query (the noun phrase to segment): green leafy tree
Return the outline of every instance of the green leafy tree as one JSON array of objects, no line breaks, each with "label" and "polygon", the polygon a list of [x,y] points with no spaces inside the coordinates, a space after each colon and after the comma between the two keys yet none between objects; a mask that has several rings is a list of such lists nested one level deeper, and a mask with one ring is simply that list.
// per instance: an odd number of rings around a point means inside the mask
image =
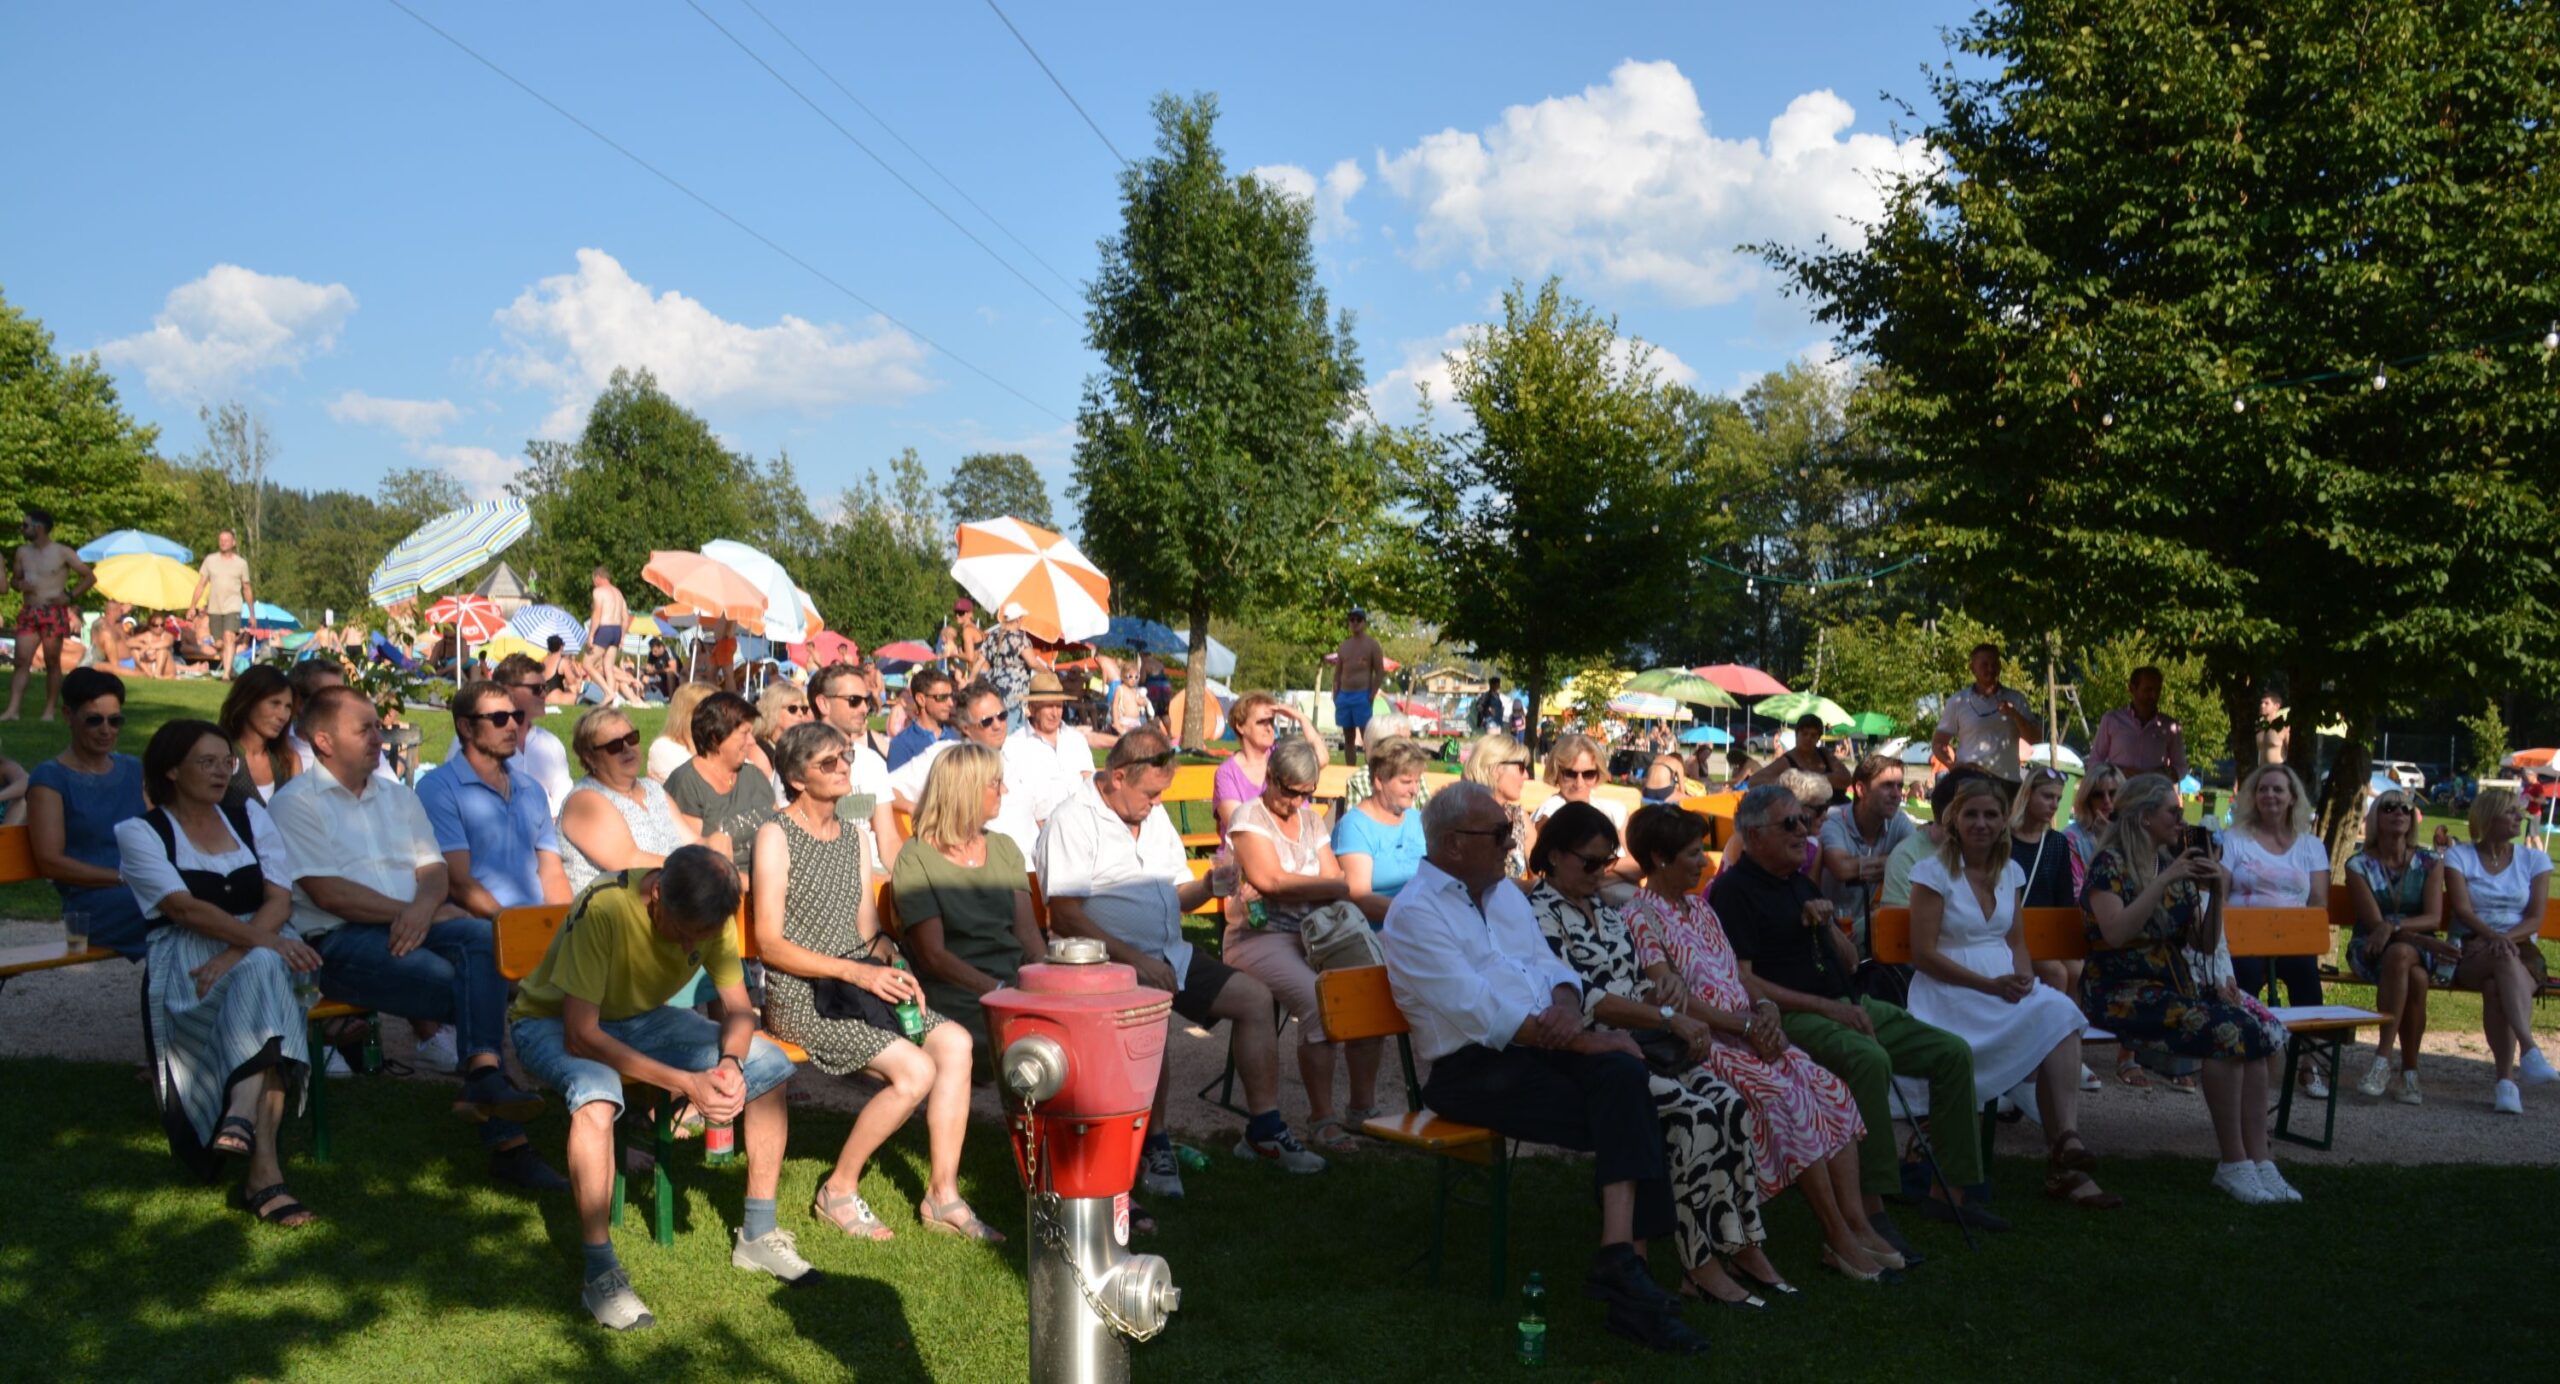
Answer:
[{"label": "green leafy tree", "polygon": [[2192,653],[2166,653],[2160,643],[2138,632],[2090,644],[2072,646],[2070,677],[2075,677],[2087,727],[2072,736],[2069,743],[2085,748],[2098,718],[2116,706],[2127,704],[2132,671],[2143,666],[2158,667],[2163,674],[2162,712],[2179,721],[2193,770],[2200,778],[2212,778],[2212,767],[2230,742],[2230,716],[2202,658]]},{"label": "green leafy tree", "polygon": [[[1343,438],[1364,384],[1348,315],[1335,320],[1314,272],[1311,205],[1250,177],[1230,176],[1214,141],[1215,100],[1159,98],[1157,151],[1121,174],[1122,226],[1102,247],[1102,263],[1089,291],[1088,341],[1104,363],[1085,388],[1070,494],[1078,505],[1084,550],[1112,577],[1121,608],[1170,612],[1189,629],[1189,685],[1202,686],[1210,619],[1244,612],[1269,590],[1305,589],[1303,565],[1325,561],[1339,470],[1347,464]],[[1195,747],[1205,736],[1205,699],[1194,697],[1181,735]]]},{"label": "green leafy tree", "polygon": [[1895,718],[1897,734],[1925,739],[1935,730],[1940,706],[1950,693],[1970,683],[1968,652],[1981,642],[2002,643],[1997,631],[1961,612],[1945,612],[1925,622],[1904,613],[1889,621],[1874,616],[1822,629],[1818,679],[1807,679],[1806,688],[1829,698],[1852,713],[1875,712]]},{"label": "green leafy tree", "polygon": [[387,517],[407,524],[410,529],[469,503],[469,494],[458,480],[447,472],[429,468],[400,468],[387,473],[377,487],[375,500]]},{"label": "green leafy tree", "polygon": [[[0,491],[12,505],[38,504],[54,514],[59,537],[75,545],[118,527],[159,528],[176,513],[178,498],[167,468],[156,461],[157,428],[135,422],[122,408],[111,376],[91,357],[57,355],[51,334],[37,320],[0,297]],[[15,594],[4,596],[14,608]]]},{"label": "green leafy tree", "polygon": [[[2344,717],[2349,733],[2323,791],[2323,825],[2334,847],[2348,835],[2378,716],[2424,695],[2547,680],[2560,653],[2546,635],[2560,606],[2560,397],[2538,337],[2560,308],[2560,204],[2548,186],[2560,145],[2549,94],[2560,81],[2560,6],[2471,2],[2378,9],[2341,0],[2244,7],[2210,0],[2015,0],[1987,7],[1954,37],[1966,61],[1934,73],[1928,143],[1944,167],[1899,185],[1860,245],[1771,254],[1887,385],[1869,421],[1912,493],[1911,536],[1975,580],[1966,602],[2003,626],[2097,637],[2136,630],[2201,655],[2229,710],[2237,761],[2259,690],[2280,681],[2298,727]],[[2296,734],[2291,755],[2306,774],[2317,768],[2317,738]]]},{"label": "green leafy tree", "polygon": [[1536,702],[1566,673],[1600,661],[1621,660],[1653,634],[1682,586],[1679,554],[1695,551],[1717,522],[1644,343],[1619,336],[1615,322],[1570,299],[1550,280],[1533,294],[1516,282],[1504,293],[1502,322],[1477,328],[1450,358],[1455,403],[1468,423],[1462,430],[1417,440],[1400,451],[1395,495],[1415,516],[1415,537],[1426,560],[1414,574],[1420,604],[1449,640],[1511,670]]},{"label": "green leafy tree", "polygon": [[757,480],[755,465],[722,445],[705,422],[660,391],[651,371],[616,369],[592,406],[584,430],[574,442],[536,440],[527,445],[528,465],[508,487],[531,509],[533,531],[520,547],[521,565],[539,572],[554,589],[579,589],[586,573],[603,566],[626,591],[643,589],[640,573],[653,550],[694,549],[714,538],[748,535],[749,502]]},{"label": "green leafy tree", "polygon": [[2509,750],[2509,730],[2496,700],[2492,698],[2484,701],[2479,715],[2462,717],[2459,724],[2472,743],[2460,771],[2476,779],[2498,777],[2503,771],[2503,761]]},{"label": "green leafy tree", "polygon": [[949,515],[956,525],[1010,516],[1044,528],[1056,528],[1046,487],[1029,458],[1017,453],[973,453],[961,458],[941,492]]},{"label": "green leafy tree", "polygon": [[954,587],[948,573],[948,538],[923,466],[911,448],[890,459],[887,484],[875,470],[841,495],[839,516],[825,528],[818,547],[796,571],[830,625],[867,649],[896,639],[930,640],[949,610]]}]

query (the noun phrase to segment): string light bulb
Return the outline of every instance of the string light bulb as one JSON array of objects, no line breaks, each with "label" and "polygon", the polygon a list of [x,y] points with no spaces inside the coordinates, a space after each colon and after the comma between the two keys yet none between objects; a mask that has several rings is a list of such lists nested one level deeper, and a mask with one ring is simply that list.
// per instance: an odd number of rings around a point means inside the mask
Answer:
[{"label": "string light bulb", "polygon": [[1757,591],[1756,580],[1746,578],[1746,596],[1750,598],[1756,598]]},{"label": "string light bulb", "polygon": [[1995,415],[1995,427],[2005,428],[2005,415]]},{"label": "string light bulb", "polygon": [[2247,407],[2245,396],[2235,395],[2233,402],[2233,411],[2237,414],[2245,414]]},{"label": "string light bulb", "polygon": [[2383,392],[2387,387],[2389,382],[2386,367],[2378,366],[2371,382],[2372,388],[2375,392]]},{"label": "string light bulb", "polygon": [[2102,427],[2112,427],[2115,421],[2115,416],[2111,410],[2102,414],[2101,419]]},{"label": "string light bulb", "polygon": [[2543,339],[2543,344],[2546,350],[2560,350],[2560,322],[2554,322],[2550,327]]}]

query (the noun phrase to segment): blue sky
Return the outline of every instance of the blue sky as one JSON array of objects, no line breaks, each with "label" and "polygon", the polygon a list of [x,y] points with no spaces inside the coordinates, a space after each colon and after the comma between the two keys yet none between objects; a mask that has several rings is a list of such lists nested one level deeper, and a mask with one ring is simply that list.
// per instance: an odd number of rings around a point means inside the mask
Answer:
[{"label": "blue sky", "polygon": [[[0,11],[0,85],[14,137],[1,146],[0,289],[74,351],[102,353],[137,416],[163,425],[165,452],[194,448],[199,402],[239,397],[268,417],[286,484],[366,489],[394,467],[441,465],[484,494],[501,485],[530,438],[570,432],[615,364],[645,364],[729,441],[762,457],[787,447],[813,497],[830,496],[906,445],[940,474],[970,449],[1023,450],[1039,463],[1063,512],[1074,408],[1094,360],[1082,345],[1080,285],[1117,220],[1116,162],[981,0],[904,7],[753,0],[758,9],[1003,225],[989,225],[738,0],[696,2],[1037,285],[1031,288],[892,179],[682,0],[538,4],[405,0],[429,20],[871,303],[857,302],[648,175],[381,0],[255,5],[94,3]],[[1801,242],[1872,206],[1873,171],[1915,161],[1880,91],[1922,103],[1922,74],[1970,5],[1908,3],[1227,6],[1010,0],[1005,10],[1124,154],[1151,147],[1148,101],[1160,91],[1217,93],[1226,156],[1317,201],[1320,274],[1335,303],[1353,310],[1377,410],[1396,420],[1510,278],[1550,274],[1662,350],[1665,373],[1720,392],[1822,348],[1821,336],[1734,244],[1771,238]]]}]

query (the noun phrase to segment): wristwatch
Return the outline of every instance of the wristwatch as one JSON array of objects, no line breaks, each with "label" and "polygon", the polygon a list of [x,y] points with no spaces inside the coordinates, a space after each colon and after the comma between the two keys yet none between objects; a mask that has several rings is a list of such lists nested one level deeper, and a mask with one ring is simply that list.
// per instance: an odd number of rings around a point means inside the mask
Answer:
[{"label": "wristwatch", "polygon": [[1679,1012],[1676,1006],[1666,1004],[1659,1007],[1658,1011],[1665,1029],[1669,1029],[1674,1019]]}]

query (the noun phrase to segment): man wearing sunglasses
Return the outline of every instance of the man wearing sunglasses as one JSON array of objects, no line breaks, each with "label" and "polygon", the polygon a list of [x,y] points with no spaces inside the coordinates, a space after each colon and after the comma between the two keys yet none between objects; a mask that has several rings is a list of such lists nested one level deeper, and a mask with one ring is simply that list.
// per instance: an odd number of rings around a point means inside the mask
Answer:
[{"label": "man wearing sunglasses", "polygon": [[982,681],[972,683],[957,694],[958,715],[953,724],[956,738],[933,742],[889,774],[889,790],[896,807],[912,814],[921,799],[932,765],[946,749],[964,739],[994,751],[1004,760],[1002,804],[987,826],[1014,841],[1028,861],[1038,840],[1038,818],[1035,814],[1036,784],[1026,775],[1020,762],[1006,755],[1006,722],[1002,696],[993,686]]},{"label": "man wearing sunglasses", "polygon": [[952,676],[936,668],[920,667],[910,673],[908,686],[909,724],[892,739],[886,759],[888,771],[895,773],[933,744],[960,738],[953,723],[956,698]]},{"label": "man wearing sunglasses", "polygon": [[824,667],[810,680],[810,705],[817,718],[846,739],[851,791],[840,803],[840,814],[848,811],[872,825],[874,845],[883,869],[893,862],[899,840],[893,808],[889,765],[873,746],[870,719],[874,706],[872,689],[859,667],[849,662],[837,662]]},{"label": "man wearing sunglasses", "polygon": [[571,892],[560,856],[556,825],[543,787],[517,758],[530,722],[508,691],[495,682],[467,682],[452,699],[456,738],[452,758],[422,778],[416,791],[448,865],[450,898],[472,917],[494,919],[504,908],[569,902]]},{"label": "man wearing sunglasses", "polygon": [[[420,1023],[445,1024],[454,1035],[464,1081],[455,1112],[480,1124],[493,1178],[532,1190],[555,1190],[568,1184],[534,1154],[516,1121],[540,1112],[541,1100],[511,1087],[500,1064],[508,986],[497,972],[491,921],[467,915],[450,901],[450,868],[417,792],[375,772],[382,745],[380,717],[366,697],[340,684],[315,690],[298,723],[315,756],[318,770],[297,775],[277,791],[270,807],[293,871],[294,926],[324,960],[317,979],[324,995]],[[491,703],[505,700],[492,686]]]},{"label": "man wearing sunglasses", "polygon": [[[1708,896],[1741,965],[1743,980],[1753,998],[1777,1003],[1788,1038],[1848,1085],[1867,1128],[1859,1155],[1868,1218],[1899,1251],[1906,1245],[1883,1212],[1882,1196],[1901,1189],[1901,1171],[1888,1083],[1900,1076],[1927,1083],[1928,1110],[1942,1115],[1929,1126],[1935,1157],[1948,1189],[1978,1184],[1984,1174],[1977,1129],[1972,1050],[1965,1040],[1913,1017],[1898,1005],[1858,995],[1853,983],[1858,958],[1833,906],[1802,871],[1808,816],[1786,788],[1766,785],[1746,792],[1734,814],[1744,850],[1717,875]],[[1963,1220],[1981,1229],[2006,1230],[2007,1222],[1963,1203],[1961,1191],[1949,1190],[1946,1198],[1922,1203],[1932,1219]]]},{"label": "man wearing sunglasses", "polygon": [[558,736],[540,723],[545,709],[541,663],[520,651],[509,655],[498,664],[496,681],[508,692],[511,702],[521,715],[522,739],[515,761],[541,786],[546,803],[555,819],[573,786],[568,749]]}]

